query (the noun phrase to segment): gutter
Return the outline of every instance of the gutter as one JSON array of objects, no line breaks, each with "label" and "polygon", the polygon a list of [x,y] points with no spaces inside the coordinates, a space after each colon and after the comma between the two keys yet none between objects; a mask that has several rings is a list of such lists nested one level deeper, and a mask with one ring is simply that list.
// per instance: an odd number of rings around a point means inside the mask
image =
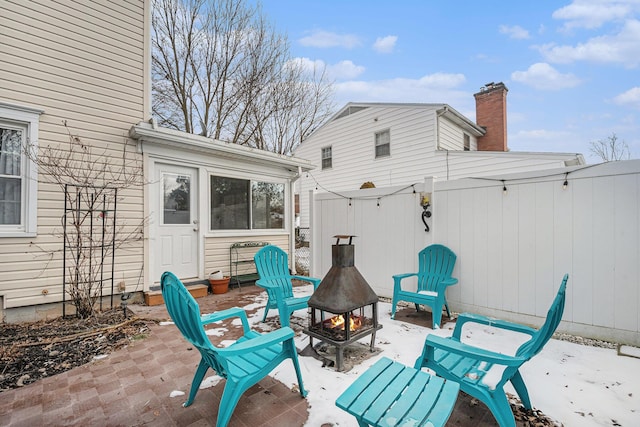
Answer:
[{"label": "gutter", "polygon": [[129,131],[129,137],[138,141],[140,145],[145,144],[151,144],[157,146],[162,146],[172,149],[206,154],[224,158],[247,160],[271,165],[276,164],[294,171],[300,168],[305,171],[315,169],[310,161],[274,153],[258,149],[221,141],[201,136],[159,127],[154,123],[141,122],[137,125],[132,126]]}]

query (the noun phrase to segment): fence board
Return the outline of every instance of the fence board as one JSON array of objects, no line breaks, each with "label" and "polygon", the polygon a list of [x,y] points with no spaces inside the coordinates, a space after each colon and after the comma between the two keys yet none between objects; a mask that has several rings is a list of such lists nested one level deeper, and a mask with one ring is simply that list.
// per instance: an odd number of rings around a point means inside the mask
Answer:
[{"label": "fence board", "polygon": [[[316,277],[323,277],[331,265],[330,250],[333,234],[356,234],[356,265],[378,294],[387,297],[392,295],[392,274],[416,271],[416,252],[431,242],[448,245],[459,257],[454,273],[460,283],[447,291],[449,306],[455,311],[470,311],[537,325],[541,323],[564,274],[569,272],[570,278],[561,331],[640,346],[640,168],[640,161],[633,160],[569,169],[567,189],[562,187],[567,169],[545,172],[545,176],[528,173],[507,175],[490,180],[465,179],[433,183],[433,215],[430,221],[430,232],[425,233],[420,217],[422,210],[413,191],[394,187],[355,191],[344,195],[353,199],[351,208],[345,198],[329,194],[316,194],[313,202],[319,218],[312,220],[312,227],[322,227],[322,232],[312,231],[319,241],[312,242],[312,252],[318,250],[323,253],[314,269]],[[373,200],[358,199],[366,194],[381,196],[380,208]],[[508,193],[502,194],[503,177]]]}]

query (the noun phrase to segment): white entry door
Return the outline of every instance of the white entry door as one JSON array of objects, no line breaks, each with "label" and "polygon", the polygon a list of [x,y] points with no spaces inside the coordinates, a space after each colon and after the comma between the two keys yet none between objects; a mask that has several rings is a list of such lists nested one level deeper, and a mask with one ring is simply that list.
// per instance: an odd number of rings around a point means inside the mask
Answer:
[{"label": "white entry door", "polygon": [[198,186],[196,169],[170,165],[156,164],[158,188],[157,207],[158,216],[157,225],[157,246],[153,248],[156,276],[158,280],[163,272],[170,271],[181,279],[198,278],[198,246],[199,224],[197,200]]}]

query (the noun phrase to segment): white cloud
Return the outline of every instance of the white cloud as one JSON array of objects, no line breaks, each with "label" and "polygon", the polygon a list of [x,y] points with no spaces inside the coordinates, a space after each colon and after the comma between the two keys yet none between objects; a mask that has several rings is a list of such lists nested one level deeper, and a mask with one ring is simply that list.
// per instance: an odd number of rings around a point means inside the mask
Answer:
[{"label": "white cloud", "polygon": [[500,25],[499,29],[499,33],[508,35],[511,39],[529,39],[530,37],[529,32],[523,28],[517,25],[514,26]]},{"label": "white cloud", "polygon": [[630,105],[640,107],[640,87],[634,87],[620,94],[613,98],[614,103],[621,105]]},{"label": "white cloud", "polygon": [[634,11],[640,10],[640,3],[636,0],[619,1],[615,0],[604,1],[600,0],[575,0],[574,2],[555,11],[552,15],[553,19],[566,20],[564,28],[568,30],[575,28],[582,28],[593,29],[601,27],[605,23],[613,21],[618,21],[629,17]]},{"label": "white cloud", "polygon": [[473,97],[466,92],[458,89],[466,80],[463,74],[455,74],[437,73],[432,75],[428,75],[418,79],[402,78],[374,81],[360,81],[352,80],[334,84],[336,100],[339,105],[352,101],[357,102],[392,102],[447,103],[465,114],[465,109],[472,109]]},{"label": "white cloud", "polygon": [[343,80],[356,78],[360,75],[365,71],[365,67],[356,65],[352,61],[348,60],[343,60],[336,64],[330,65],[327,68],[330,77],[339,80]]},{"label": "white cloud", "polygon": [[462,85],[466,80],[464,74],[433,73],[435,74],[427,75],[419,79],[420,84],[426,87],[438,88],[447,89],[456,87]]},{"label": "white cloud", "polygon": [[349,60],[344,60],[334,64],[327,64],[322,60],[317,59],[315,60],[305,57],[298,57],[290,61],[301,65],[306,72],[310,73],[318,72],[326,69],[327,74],[330,79],[341,80],[346,80],[356,78],[364,72],[366,68],[355,64]]},{"label": "white cloud", "polygon": [[525,139],[531,140],[550,141],[554,141],[568,136],[568,132],[564,131],[558,131],[543,129],[533,129],[531,130],[522,130],[517,132],[514,136]]},{"label": "white cloud", "polygon": [[515,71],[510,75],[513,80],[541,90],[559,90],[574,87],[580,84],[581,80],[571,73],[563,74],[559,72],[547,63],[537,63],[532,65],[525,71]]},{"label": "white cloud", "polygon": [[394,50],[398,37],[390,35],[385,37],[378,37],[373,45],[373,49],[380,53],[390,53]]},{"label": "white cloud", "polygon": [[340,47],[350,49],[361,45],[361,41],[358,36],[351,34],[341,34],[320,30],[316,30],[309,35],[304,37],[298,41],[304,46],[321,48]]},{"label": "white cloud", "polygon": [[566,130],[548,129],[536,128],[538,129],[524,129],[509,133],[509,144],[510,150],[516,152],[520,151],[529,152],[549,152],[580,153],[584,155],[587,148],[584,137],[578,133]]},{"label": "white cloud", "polygon": [[306,57],[298,57],[288,61],[297,65],[299,64],[306,72],[311,73],[315,71],[323,70],[327,65],[321,60],[312,60]]},{"label": "white cloud", "polygon": [[640,21],[636,20],[628,20],[618,34],[601,36],[592,38],[585,42],[574,46],[549,44],[537,47],[539,51],[548,61],[556,63],[570,63],[576,61],[586,61],[606,63],[620,63],[630,67],[636,67],[640,61]]}]

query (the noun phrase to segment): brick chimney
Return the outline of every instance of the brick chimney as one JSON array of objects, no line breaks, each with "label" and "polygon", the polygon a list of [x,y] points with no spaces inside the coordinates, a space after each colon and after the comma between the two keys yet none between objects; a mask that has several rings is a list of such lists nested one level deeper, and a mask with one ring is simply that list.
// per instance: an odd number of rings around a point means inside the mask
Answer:
[{"label": "brick chimney", "polygon": [[486,129],[486,134],[477,140],[477,149],[480,151],[508,151],[507,142],[507,121],[506,98],[508,90],[502,82],[496,83],[491,82],[482,87],[478,93],[474,94],[476,102],[476,123]]}]

